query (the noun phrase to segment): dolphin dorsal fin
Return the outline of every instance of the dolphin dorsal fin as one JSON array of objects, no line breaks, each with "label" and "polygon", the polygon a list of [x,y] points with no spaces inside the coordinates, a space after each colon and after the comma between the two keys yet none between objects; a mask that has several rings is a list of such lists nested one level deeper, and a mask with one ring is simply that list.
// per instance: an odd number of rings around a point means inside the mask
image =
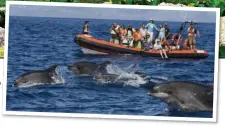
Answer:
[{"label": "dolphin dorsal fin", "polygon": [[52,65],[49,69],[48,67],[48,71],[54,71],[58,65],[56,64]]},{"label": "dolphin dorsal fin", "polygon": [[110,61],[106,61],[102,63],[98,66],[100,66],[103,67],[108,65],[113,63]]},{"label": "dolphin dorsal fin", "polygon": [[103,73],[107,73],[106,66],[113,63],[109,62],[111,61],[106,61],[100,64],[99,65],[97,68],[94,73],[97,74],[97,73],[100,74],[101,73],[102,74]]}]

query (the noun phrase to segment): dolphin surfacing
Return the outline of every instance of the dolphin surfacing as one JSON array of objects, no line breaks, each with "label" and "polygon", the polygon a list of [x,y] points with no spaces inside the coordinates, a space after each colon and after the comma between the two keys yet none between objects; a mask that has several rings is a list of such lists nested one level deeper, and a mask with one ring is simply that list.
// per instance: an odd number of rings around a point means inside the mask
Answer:
[{"label": "dolphin surfacing", "polygon": [[[107,67],[108,65],[112,65],[112,62],[110,61],[106,61],[99,64],[93,62],[83,61],[81,62],[76,62],[69,66],[68,65],[68,69],[74,73],[75,75],[80,76],[94,76],[92,77],[96,80],[109,82],[113,82],[113,80],[116,80],[119,76],[119,75],[115,73],[113,74],[108,73]],[[137,72],[137,71],[133,73],[136,74],[143,78],[148,76],[146,74],[142,72]]]},{"label": "dolphin surfacing", "polygon": [[75,75],[80,76],[92,76],[95,78],[93,79],[100,80],[109,80],[114,79],[118,76],[112,74],[108,74],[107,69],[106,70],[107,65],[112,64],[110,61],[106,61],[102,63],[98,64],[93,62],[83,61],[81,62],[76,62],[69,66],[68,65],[68,69],[74,73]]},{"label": "dolphin surfacing", "polygon": [[55,70],[58,65],[52,65],[51,67],[45,70],[41,70],[33,71],[26,73],[25,73],[16,79],[14,86],[17,87],[30,87],[39,85],[50,84],[57,83],[61,83],[63,82],[61,77],[58,76]]},{"label": "dolphin surfacing", "polygon": [[209,86],[202,85],[197,83],[187,82],[169,82],[167,83],[166,83],[154,86],[153,88],[149,93],[150,96],[156,97],[161,99],[170,104],[176,105],[181,108],[181,110],[189,112],[192,111],[212,111],[213,107],[213,88]]},{"label": "dolphin surfacing", "polygon": [[69,66],[68,65],[68,69],[74,73],[76,75],[80,76],[84,75],[89,76],[93,76],[95,69],[96,71],[99,65],[93,62],[88,62],[84,61],[82,62],[76,62]]}]

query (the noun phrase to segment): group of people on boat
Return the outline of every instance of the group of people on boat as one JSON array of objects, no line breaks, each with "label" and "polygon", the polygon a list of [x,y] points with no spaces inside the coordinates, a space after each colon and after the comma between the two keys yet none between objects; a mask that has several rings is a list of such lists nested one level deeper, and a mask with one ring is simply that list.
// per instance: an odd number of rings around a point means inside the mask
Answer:
[{"label": "group of people on boat", "polygon": [[[182,33],[183,29],[186,24],[185,23],[180,27],[179,31],[172,36],[171,42],[169,41],[170,39],[171,34],[170,29],[169,29],[167,24],[160,24],[158,29],[153,20],[151,20],[146,24],[142,24],[141,28],[133,28],[130,24],[127,29],[124,25],[121,25],[121,26],[116,23],[113,24],[110,30],[110,36],[111,34],[110,42],[117,44],[121,44],[128,47],[140,48],[144,51],[148,51],[150,49],[154,50],[158,50],[160,53],[162,58],[168,58],[168,57],[165,50],[167,50],[180,49],[180,45],[182,42]],[[195,49],[196,41],[195,39],[196,33],[199,37],[199,32],[194,27],[194,23],[191,23],[189,28],[187,29],[188,33],[188,38],[185,40],[183,49],[184,48],[189,49]],[[88,34],[88,21],[85,21],[85,23],[83,29],[83,34]],[[154,33],[154,29],[158,32]]]},{"label": "group of people on boat", "polygon": [[[142,24],[141,28],[140,29],[136,28],[136,29],[129,25],[127,29],[126,29],[124,25],[120,26],[116,23],[114,23],[110,30],[111,37],[110,42],[124,45],[128,47],[132,47],[139,48],[145,51],[149,50],[150,48],[155,50],[159,50],[162,57],[163,58],[168,58],[166,54],[165,48],[164,43],[163,45],[164,40],[168,40],[170,35],[170,30],[167,26],[167,24],[164,25],[160,24],[159,30],[155,25],[153,20],[150,20],[148,24]],[[154,43],[154,29],[155,29],[159,32],[157,36],[157,38]],[[163,55],[164,53],[164,57]]]}]

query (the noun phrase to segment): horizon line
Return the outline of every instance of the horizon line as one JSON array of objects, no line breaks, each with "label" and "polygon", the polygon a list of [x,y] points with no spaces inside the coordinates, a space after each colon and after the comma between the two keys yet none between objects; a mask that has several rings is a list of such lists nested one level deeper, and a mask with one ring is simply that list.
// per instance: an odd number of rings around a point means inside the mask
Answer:
[{"label": "horizon line", "polygon": [[[54,18],[69,19],[84,19],[99,20],[115,20],[126,21],[127,20],[122,19],[114,19],[100,18],[101,19],[95,18],[82,18],[68,17],[63,17],[49,16],[35,16],[21,15],[9,15],[9,17],[13,16],[14,17],[25,17],[40,18]],[[216,24],[216,22],[205,22],[199,21],[197,23],[213,24]],[[138,20],[131,19],[129,20],[128,18],[127,21],[148,21],[150,20],[140,20],[136,19]],[[166,21],[169,22],[186,22],[184,21]],[[166,20],[153,20],[156,21],[160,21],[161,22]],[[187,19],[186,21],[188,21]]]}]

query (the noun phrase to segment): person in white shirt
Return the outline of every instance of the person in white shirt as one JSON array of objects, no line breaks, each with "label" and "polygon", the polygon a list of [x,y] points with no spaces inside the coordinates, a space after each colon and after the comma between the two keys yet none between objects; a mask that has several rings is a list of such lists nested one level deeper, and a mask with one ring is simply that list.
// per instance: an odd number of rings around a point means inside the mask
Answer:
[{"label": "person in white shirt", "polygon": [[114,43],[119,44],[119,28],[120,26],[116,23],[115,22],[110,30],[111,38],[110,37],[110,42]]},{"label": "person in white shirt", "polygon": [[133,47],[133,39],[134,41],[133,34],[134,32],[132,26],[130,26],[132,25],[128,26],[127,31],[127,38],[129,45],[129,47]]},{"label": "person in white shirt", "polygon": [[[163,49],[159,39],[158,40],[157,38],[154,46],[154,50],[155,50],[159,51],[162,58],[164,58],[165,55],[165,58],[169,58],[168,57],[166,53],[165,49]],[[163,55],[164,53],[164,57]]]},{"label": "person in white shirt", "polygon": [[147,31],[146,26],[145,28],[145,24],[144,23],[140,29],[141,34],[142,38],[142,41],[144,41],[146,37]]}]

